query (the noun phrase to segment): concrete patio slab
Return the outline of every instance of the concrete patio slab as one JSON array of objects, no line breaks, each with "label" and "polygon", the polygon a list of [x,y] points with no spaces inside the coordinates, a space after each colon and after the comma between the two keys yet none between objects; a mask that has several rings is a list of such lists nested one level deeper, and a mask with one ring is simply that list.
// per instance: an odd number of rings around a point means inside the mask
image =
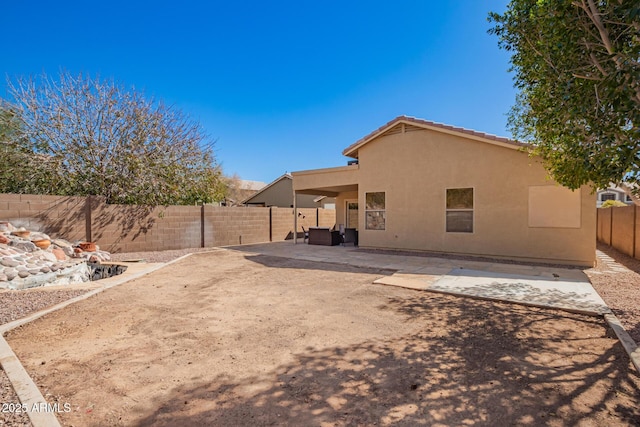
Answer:
[{"label": "concrete patio slab", "polygon": [[606,304],[593,288],[589,282],[572,279],[549,278],[545,275],[534,276],[511,274],[493,271],[482,271],[466,269],[455,269],[428,287],[428,290],[475,297],[520,303],[537,306],[556,308],[588,314],[599,314],[611,313]]},{"label": "concrete patio slab", "polygon": [[290,242],[276,242],[262,244],[228,247],[237,251],[312,261],[339,264],[346,264],[359,267],[395,270],[394,274],[377,279],[373,283],[499,301],[505,301],[541,307],[547,307],[594,315],[610,313],[609,309],[591,285],[588,278],[581,269],[537,264],[515,264],[471,259],[430,256],[423,254],[402,254],[365,251],[358,248],[338,246],[328,247],[303,244],[294,245]]}]

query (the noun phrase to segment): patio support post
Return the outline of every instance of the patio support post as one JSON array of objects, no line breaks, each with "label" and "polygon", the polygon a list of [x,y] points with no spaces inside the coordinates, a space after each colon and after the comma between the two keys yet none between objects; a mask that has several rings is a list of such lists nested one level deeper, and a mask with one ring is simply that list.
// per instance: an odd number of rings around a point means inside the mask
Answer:
[{"label": "patio support post", "polygon": [[293,237],[293,241],[294,245],[297,244],[297,195],[295,190],[293,190],[293,206],[294,224]]}]

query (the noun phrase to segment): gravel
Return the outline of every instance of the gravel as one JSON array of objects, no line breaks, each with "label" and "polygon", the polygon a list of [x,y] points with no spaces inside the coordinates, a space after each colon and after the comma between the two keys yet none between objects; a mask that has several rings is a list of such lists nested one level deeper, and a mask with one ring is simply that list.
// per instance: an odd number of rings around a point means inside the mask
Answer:
[{"label": "gravel", "polygon": [[585,271],[595,289],[615,314],[635,342],[640,344],[640,260],[634,259],[606,245],[598,244],[597,248],[600,252],[596,267]]},{"label": "gravel", "polygon": [[0,291],[0,325],[8,322],[22,318],[30,314],[83,294],[89,291],[87,289],[67,290],[49,290],[45,287],[26,290],[6,290]]}]

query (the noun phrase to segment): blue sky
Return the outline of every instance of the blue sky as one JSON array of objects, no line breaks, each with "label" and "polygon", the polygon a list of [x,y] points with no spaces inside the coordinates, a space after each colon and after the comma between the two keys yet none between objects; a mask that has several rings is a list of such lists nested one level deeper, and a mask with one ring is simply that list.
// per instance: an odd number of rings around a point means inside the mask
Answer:
[{"label": "blue sky", "polygon": [[[515,98],[507,53],[498,49],[496,37],[488,35],[488,11],[504,12],[508,0],[324,1],[164,1],[54,2],[38,0],[29,2],[5,1],[0,19],[3,52],[0,56],[0,71],[11,78],[44,73],[55,75],[62,69],[107,77],[177,106],[201,122],[216,144],[217,156],[226,174],[236,173],[245,179],[269,182],[285,172],[344,165],[348,159],[341,155],[342,149],[399,115],[408,115],[508,137],[506,115]],[[0,82],[0,97],[7,97],[4,78]]]}]

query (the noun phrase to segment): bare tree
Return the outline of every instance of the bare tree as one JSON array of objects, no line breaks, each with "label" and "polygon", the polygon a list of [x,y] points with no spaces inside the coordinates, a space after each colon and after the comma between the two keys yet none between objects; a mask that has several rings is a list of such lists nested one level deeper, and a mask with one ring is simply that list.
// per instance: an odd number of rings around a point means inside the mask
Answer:
[{"label": "bare tree", "polygon": [[228,206],[238,205],[245,200],[256,193],[257,190],[249,188],[243,187],[243,181],[238,174],[233,174],[231,177],[227,176],[223,178],[226,188],[225,201]]},{"label": "bare tree", "polygon": [[19,187],[31,192],[35,190],[44,194],[104,196],[109,203],[144,204],[150,205],[185,204],[218,200],[224,193],[220,169],[214,156],[213,143],[204,132],[201,126],[177,109],[162,102],[146,98],[135,90],[127,90],[113,81],[81,75],[73,76],[64,71],[56,81],[44,75],[37,78],[10,80],[8,86],[14,102],[3,107],[19,118],[20,123],[12,141],[21,147],[23,165],[27,165],[31,173],[23,177]]}]

